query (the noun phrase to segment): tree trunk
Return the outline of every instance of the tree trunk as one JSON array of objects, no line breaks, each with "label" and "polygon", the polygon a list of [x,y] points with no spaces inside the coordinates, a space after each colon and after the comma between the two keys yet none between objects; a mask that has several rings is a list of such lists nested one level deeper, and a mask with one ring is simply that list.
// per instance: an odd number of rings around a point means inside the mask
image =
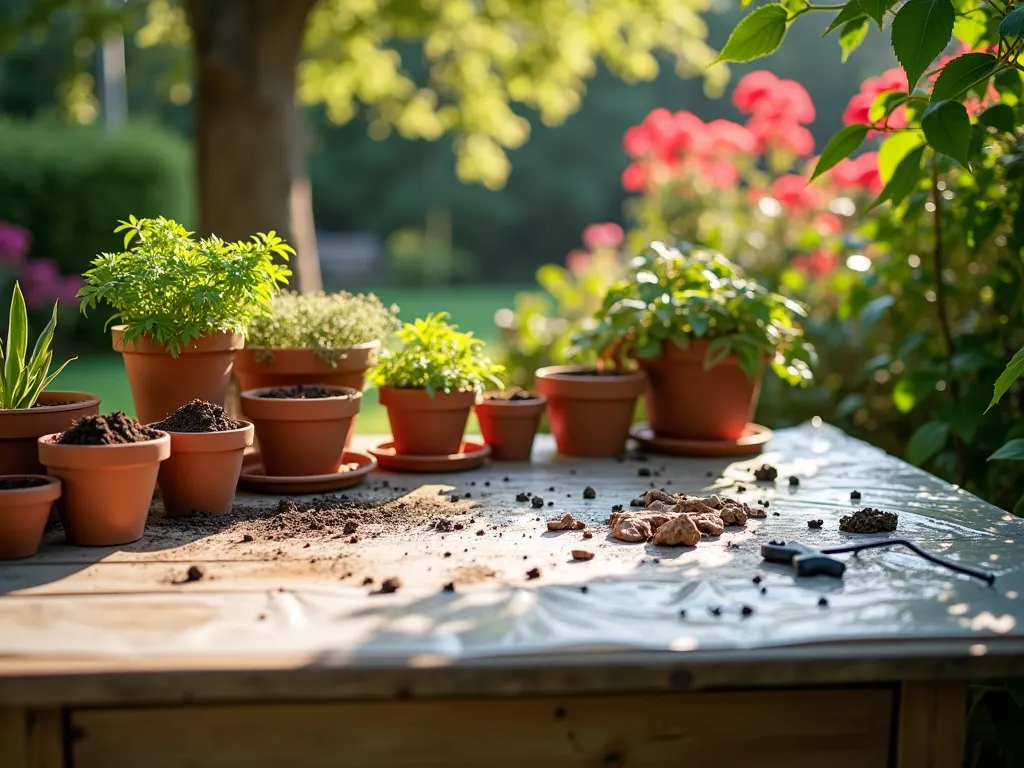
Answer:
[{"label": "tree trunk", "polygon": [[186,6],[193,32],[196,73],[195,137],[199,199],[199,232],[214,233],[228,240],[244,239],[257,232],[275,230],[300,251],[293,268],[299,278],[291,283],[304,291],[319,288],[320,279],[308,182],[305,171],[296,102],[296,71],[306,19],[316,0],[188,0]]}]

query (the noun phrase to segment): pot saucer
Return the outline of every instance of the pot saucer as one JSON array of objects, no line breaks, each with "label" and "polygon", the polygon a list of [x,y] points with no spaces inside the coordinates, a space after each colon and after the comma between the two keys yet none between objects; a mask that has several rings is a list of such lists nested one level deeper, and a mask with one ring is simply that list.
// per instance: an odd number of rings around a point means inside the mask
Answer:
[{"label": "pot saucer", "polygon": [[467,470],[479,467],[491,453],[491,448],[480,440],[464,440],[457,454],[431,456],[398,454],[394,449],[392,441],[383,442],[368,450],[376,458],[381,469],[398,472],[451,472]]},{"label": "pot saucer", "polygon": [[264,474],[260,452],[253,452],[245,455],[238,483],[240,488],[258,493],[283,493],[306,494],[340,490],[352,487],[362,482],[363,478],[377,467],[377,462],[372,456],[360,451],[346,450],[343,456],[343,463],[337,473],[311,476],[268,476]]},{"label": "pot saucer", "polygon": [[647,423],[638,423],[631,426],[629,434],[642,447],[653,452],[673,455],[702,457],[741,456],[758,453],[763,445],[770,441],[773,433],[769,428],[749,422],[740,438],[733,440],[710,440],[665,438],[656,436]]}]

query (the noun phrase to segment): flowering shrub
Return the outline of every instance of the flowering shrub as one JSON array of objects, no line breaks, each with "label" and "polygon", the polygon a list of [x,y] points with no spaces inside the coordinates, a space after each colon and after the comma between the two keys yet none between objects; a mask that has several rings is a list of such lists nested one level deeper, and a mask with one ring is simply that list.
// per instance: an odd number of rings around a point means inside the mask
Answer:
[{"label": "flowering shrub", "polygon": [[84,281],[78,275],[62,275],[56,261],[49,258],[29,258],[33,238],[28,230],[9,222],[0,221],[0,289],[7,290],[16,279],[20,284],[27,310],[34,311],[49,310],[58,300],[73,302]]}]

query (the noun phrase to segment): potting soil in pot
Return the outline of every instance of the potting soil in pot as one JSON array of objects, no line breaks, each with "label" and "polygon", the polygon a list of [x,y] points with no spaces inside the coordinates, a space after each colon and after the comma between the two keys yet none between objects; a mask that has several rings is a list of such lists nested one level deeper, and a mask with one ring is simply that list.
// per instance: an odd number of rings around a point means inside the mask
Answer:
[{"label": "potting soil in pot", "polygon": [[282,399],[321,399],[335,397],[347,397],[347,395],[340,395],[337,390],[329,389],[325,387],[316,385],[300,385],[292,387],[286,387],[269,390],[258,395],[263,398]]},{"label": "potting soil in pot", "polygon": [[484,399],[490,401],[513,402],[532,401],[537,399],[536,396],[524,390],[518,388],[514,388],[501,392],[489,393]]},{"label": "potting soil in pot", "polygon": [[153,424],[154,428],[170,432],[185,433],[204,433],[228,431],[243,428],[245,424],[228,417],[225,408],[215,404],[200,400],[193,400],[179,408],[172,414],[160,422]]},{"label": "potting soil in pot", "polygon": [[8,477],[6,478],[0,478],[0,490],[15,490],[29,488],[39,487],[47,484],[47,480],[36,477]]},{"label": "potting soil in pot", "polygon": [[116,412],[111,414],[81,417],[68,429],[61,434],[56,442],[67,445],[108,445],[138,443],[156,439],[161,435],[158,431],[144,426],[134,419],[130,418],[123,412]]}]

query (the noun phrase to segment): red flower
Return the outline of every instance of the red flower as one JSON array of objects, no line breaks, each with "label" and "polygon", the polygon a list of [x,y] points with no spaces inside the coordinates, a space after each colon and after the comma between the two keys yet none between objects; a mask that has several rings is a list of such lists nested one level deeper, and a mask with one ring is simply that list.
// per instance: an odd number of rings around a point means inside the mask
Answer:
[{"label": "red flower", "polygon": [[808,129],[788,119],[767,115],[756,115],[747,122],[747,128],[757,141],[758,151],[762,152],[768,149],[779,149],[801,157],[810,155],[814,149],[814,143],[813,136]]},{"label": "red flower", "polygon": [[757,139],[749,129],[737,123],[722,119],[716,119],[706,124],[706,132],[708,148],[712,153],[734,154],[750,154],[755,152],[757,148]]},{"label": "red flower", "polygon": [[878,77],[865,80],[858,93],[852,97],[843,115],[844,123],[848,125],[858,123],[869,125],[886,125],[891,128],[902,128],[907,126],[906,109],[902,105],[895,110],[884,123],[880,121],[873,123],[869,116],[870,109],[880,95],[887,92],[907,92],[909,85],[903,68],[897,67],[887,70]]},{"label": "red flower", "polygon": [[765,115],[797,123],[806,124],[813,122],[816,115],[813,102],[809,94],[801,84],[793,80],[784,80],[765,70],[760,70],[749,73],[741,79],[733,93],[733,101],[738,110],[744,114]]},{"label": "red flower", "polygon": [[847,158],[836,165],[830,172],[830,176],[833,182],[841,189],[863,190],[876,195],[882,190],[883,186],[878,167],[878,152],[866,152],[855,158]]},{"label": "red flower", "polygon": [[794,174],[788,174],[776,178],[772,185],[772,196],[785,208],[794,213],[808,212],[822,205],[822,195],[819,189],[812,185],[808,185],[808,181],[805,177]]},{"label": "red flower", "polygon": [[735,187],[739,181],[739,171],[735,165],[728,160],[712,159],[705,159],[700,161],[699,174],[714,186],[720,188],[728,188]]},{"label": "red flower", "polygon": [[646,167],[640,163],[634,162],[629,165],[623,173],[621,179],[624,190],[630,192],[638,192],[643,190],[647,184],[648,172]]},{"label": "red flower", "polygon": [[839,263],[839,256],[831,251],[820,249],[808,255],[799,256],[793,259],[792,263],[795,269],[807,272],[812,275],[819,277],[827,275],[836,269]]},{"label": "red flower", "polygon": [[766,98],[770,96],[779,80],[772,72],[765,70],[758,70],[749,73],[739,80],[734,90],[732,100],[737,109],[744,114],[752,114],[755,110],[756,105],[760,103]]},{"label": "red flower", "polygon": [[628,128],[623,139],[623,147],[628,156],[635,159],[645,158],[653,151],[654,145],[650,132],[646,126],[642,124]]},{"label": "red flower", "polygon": [[606,247],[611,248],[616,248],[623,242],[624,234],[622,227],[613,222],[608,222],[589,225],[583,232],[583,242],[588,249],[593,250]]}]

